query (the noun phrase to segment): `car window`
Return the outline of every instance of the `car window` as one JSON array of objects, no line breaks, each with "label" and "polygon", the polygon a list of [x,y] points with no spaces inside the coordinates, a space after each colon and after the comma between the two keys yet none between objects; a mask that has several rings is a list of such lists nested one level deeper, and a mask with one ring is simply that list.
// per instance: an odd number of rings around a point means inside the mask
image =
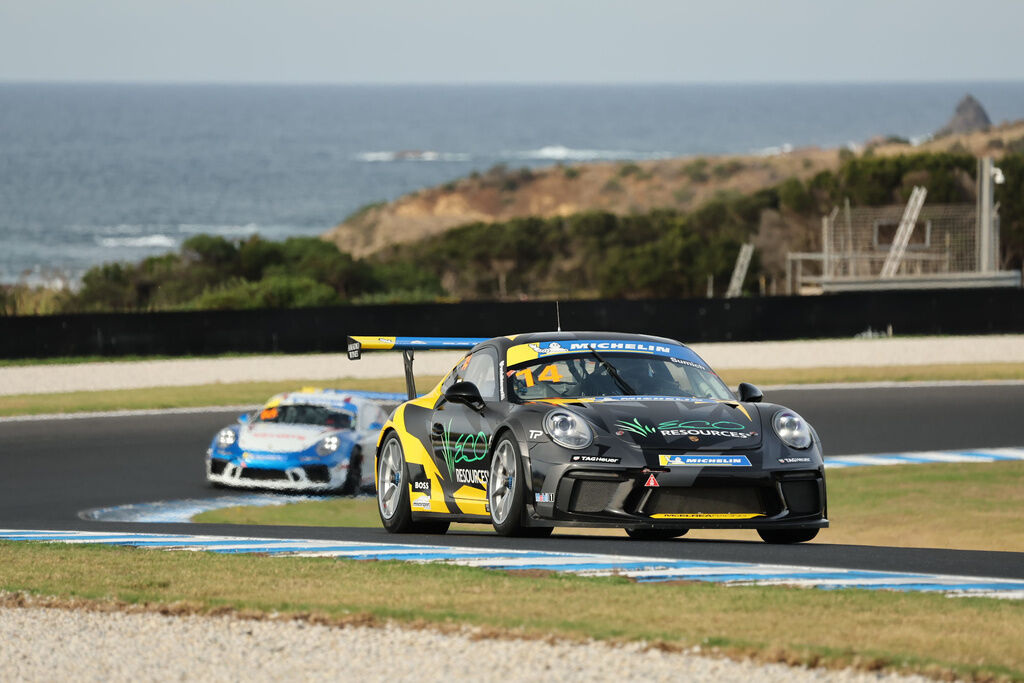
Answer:
[{"label": "car window", "polygon": [[[571,398],[617,396],[628,393],[623,385],[591,354],[553,359],[541,359],[509,369],[513,393],[518,399],[529,400],[551,398]],[[658,356],[618,355],[610,353],[603,356],[618,372],[621,379],[635,394],[646,395],[710,398],[721,400],[733,400],[732,394],[720,379],[708,369]]]},{"label": "car window", "polygon": [[492,349],[483,349],[472,355],[466,368],[463,380],[474,383],[479,390],[482,398],[486,401],[498,400],[497,371],[497,355]]},{"label": "car window", "polygon": [[495,349],[486,348],[462,358],[442,384],[442,392],[446,391],[455,383],[461,381],[469,381],[476,385],[485,401],[498,399],[497,368],[497,355]]},{"label": "car window", "polygon": [[290,404],[266,408],[260,413],[259,422],[272,422],[286,424],[303,424],[325,426],[337,429],[348,429],[352,427],[353,416],[349,412],[331,410],[323,406],[299,404]]}]

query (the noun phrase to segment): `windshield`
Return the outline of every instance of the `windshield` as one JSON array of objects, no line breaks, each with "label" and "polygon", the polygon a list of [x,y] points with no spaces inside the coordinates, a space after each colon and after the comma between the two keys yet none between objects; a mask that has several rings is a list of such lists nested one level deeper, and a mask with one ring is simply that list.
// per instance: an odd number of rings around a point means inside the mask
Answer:
[{"label": "windshield", "polygon": [[[510,369],[507,374],[511,382],[511,394],[522,400],[553,398],[574,398],[629,395],[670,396],[734,400],[736,399],[719,377],[709,370],[688,362],[660,356],[640,356],[633,354],[600,353],[600,357],[590,354],[554,359],[541,359]],[[615,370],[610,373],[602,359]],[[614,371],[620,376],[617,380]]]},{"label": "windshield", "polygon": [[337,429],[346,429],[352,426],[352,415],[346,412],[331,410],[323,406],[298,404],[265,407],[259,414],[258,422],[265,422],[288,424],[301,424],[325,426]]}]

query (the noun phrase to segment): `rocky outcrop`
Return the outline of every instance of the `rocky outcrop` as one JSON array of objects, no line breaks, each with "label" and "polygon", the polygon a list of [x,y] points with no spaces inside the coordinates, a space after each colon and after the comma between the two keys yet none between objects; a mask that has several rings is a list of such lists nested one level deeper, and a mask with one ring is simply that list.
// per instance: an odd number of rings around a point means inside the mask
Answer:
[{"label": "rocky outcrop", "polygon": [[991,125],[991,121],[981,104],[972,96],[968,94],[957,105],[954,115],[947,125],[937,131],[934,136],[936,138],[946,136],[963,134],[987,130]]}]

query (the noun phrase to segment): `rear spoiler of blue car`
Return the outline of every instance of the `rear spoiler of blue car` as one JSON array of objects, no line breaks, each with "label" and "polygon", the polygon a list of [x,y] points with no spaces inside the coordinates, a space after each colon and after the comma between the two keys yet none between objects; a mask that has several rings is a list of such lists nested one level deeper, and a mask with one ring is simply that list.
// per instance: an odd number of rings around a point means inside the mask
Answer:
[{"label": "rear spoiler of blue car", "polygon": [[347,340],[347,351],[349,360],[359,360],[364,350],[402,350],[403,354],[406,384],[408,399],[411,400],[417,397],[413,372],[413,359],[415,350],[467,350],[486,340],[486,338],[444,337],[396,337],[374,336],[349,336]]}]

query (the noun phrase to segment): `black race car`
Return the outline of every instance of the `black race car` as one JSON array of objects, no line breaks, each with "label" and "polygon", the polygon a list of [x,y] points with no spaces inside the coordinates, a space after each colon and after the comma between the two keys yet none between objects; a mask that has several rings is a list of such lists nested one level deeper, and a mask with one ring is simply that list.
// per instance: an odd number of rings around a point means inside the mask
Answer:
[{"label": "black race car", "polygon": [[[619,527],[636,539],[665,539],[681,536],[691,528],[750,528],[770,543],[807,542],[828,525],[824,471],[820,442],[812,427],[791,409],[762,402],[762,393],[751,384],[739,384],[739,400],[701,358],[677,340],[634,334],[554,331],[485,339],[445,338],[349,337],[349,358],[358,359],[364,349],[404,349],[408,400],[397,408],[381,431],[376,452],[376,483],[381,521],[389,532],[445,532],[451,522],[490,522],[500,535],[548,535],[555,526]],[[469,352],[433,390],[417,398],[412,370],[413,350],[468,348]]]}]

